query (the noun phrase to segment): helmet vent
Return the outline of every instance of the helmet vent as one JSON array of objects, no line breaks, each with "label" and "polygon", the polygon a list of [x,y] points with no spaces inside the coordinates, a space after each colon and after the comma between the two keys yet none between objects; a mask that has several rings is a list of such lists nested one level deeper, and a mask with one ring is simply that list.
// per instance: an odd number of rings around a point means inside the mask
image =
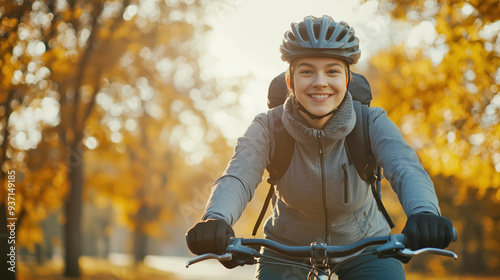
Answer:
[{"label": "helmet vent", "polygon": [[300,37],[301,37],[303,41],[310,41],[310,38],[306,28],[300,27],[299,25],[299,31]]},{"label": "helmet vent", "polygon": [[328,28],[326,35],[326,37],[325,35],[327,41],[330,40],[333,34],[334,30],[333,28]]},{"label": "helmet vent", "polygon": [[313,33],[315,34],[313,34],[316,40],[317,40],[321,39],[319,38],[321,30],[321,28],[320,24],[315,24],[313,27]]},{"label": "helmet vent", "polygon": [[344,28],[340,33],[337,38],[341,40],[346,36],[347,32],[346,28],[345,30]]}]

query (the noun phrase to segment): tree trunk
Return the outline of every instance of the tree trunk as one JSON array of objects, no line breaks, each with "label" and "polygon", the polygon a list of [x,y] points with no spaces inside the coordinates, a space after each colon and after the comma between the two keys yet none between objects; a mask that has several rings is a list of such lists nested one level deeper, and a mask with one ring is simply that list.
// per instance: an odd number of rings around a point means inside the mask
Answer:
[{"label": "tree trunk", "polygon": [[142,228],[137,227],[134,231],[134,253],[135,263],[137,264],[144,261],[144,259],[146,255],[146,248],[147,238],[145,234],[143,233]]},{"label": "tree trunk", "polygon": [[36,262],[38,265],[42,265],[44,262],[43,249],[41,243],[36,243],[34,249],[36,250],[34,251]]},{"label": "tree trunk", "polygon": [[[146,251],[147,237],[143,231],[144,225],[144,218],[147,211],[147,207],[143,202],[141,206],[136,214],[135,221],[136,225],[134,232],[134,258],[136,264],[143,262],[146,255]],[[142,189],[137,196],[142,200],[144,200],[144,195]]]},{"label": "tree trunk", "polygon": [[[70,168],[68,174],[70,184],[70,188],[65,207],[66,220],[64,229],[65,241],[65,270],[64,275],[67,277],[80,277],[80,272],[78,262],[81,252],[81,224],[82,202],[83,176],[83,158],[81,154],[75,153],[69,153],[69,162]],[[78,150],[72,148],[72,152]]]}]

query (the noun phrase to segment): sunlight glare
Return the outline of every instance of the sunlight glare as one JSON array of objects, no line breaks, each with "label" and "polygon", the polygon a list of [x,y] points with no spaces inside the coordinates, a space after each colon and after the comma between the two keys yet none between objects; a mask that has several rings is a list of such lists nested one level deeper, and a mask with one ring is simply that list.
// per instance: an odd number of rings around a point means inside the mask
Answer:
[{"label": "sunlight glare", "polygon": [[482,144],[485,140],[485,138],[484,134],[480,133],[476,134],[474,134],[469,137],[469,142],[474,146],[478,146]]},{"label": "sunlight glare", "polygon": [[86,137],[83,141],[84,145],[91,150],[93,150],[98,147],[98,142],[96,138],[92,136],[90,137]]},{"label": "sunlight glare", "polygon": [[111,132],[111,137],[110,137],[112,142],[116,144],[117,143],[121,143],[123,139],[123,135],[119,132],[113,132],[112,134]]},{"label": "sunlight glare", "polygon": [[59,110],[60,105],[58,101],[51,97],[44,97],[41,102],[41,108],[42,112],[41,117],[41,121],[42,121],[47,124],[52,126],[56,126],[60,123]]},{"label": "sunlight glare", "polygon": [[123,18],[127,21],[131,20],[136,14],[137,14],[138,10],[137,6],[132,4],[132,5],[127,6],[123,15]]},{"label": "sunlight glare", "polygon": [[97,104],[101,106],[104,110],[108,111],[111,107],[113,103],[113,99],[107,93],[103,92],[99,92],[96,97],[96,100]]},{"label": "sunlight glare", "polygon": [[461,9],[461,13],[466,16],[468,16],[472,14],[475,10],[470,4],[466,3],[464,3]]},{"label": "sunlight glare", "polygon": [[429,21],[422,21],[421,23],[413,28],[408,35],[406,42],[407,46],[414,48],[430,45],[435,40],[437,36],[437,32],[435,31],[435,27],[433,23]]},{"label": "sunlight glare", "polygon": [[131,131],[131,132],[136,130],[138,126],[138,124],[136,120],[134,119],[129,119],[125,121],[125,125],[124,126],[126,130]]},{"label": "sunlight glare", "polygon": [[156,119],[161,119],[164,115],[163,109],[157,104],[154,102],[147,102],[145,105],[145,110],[147,114]]}]

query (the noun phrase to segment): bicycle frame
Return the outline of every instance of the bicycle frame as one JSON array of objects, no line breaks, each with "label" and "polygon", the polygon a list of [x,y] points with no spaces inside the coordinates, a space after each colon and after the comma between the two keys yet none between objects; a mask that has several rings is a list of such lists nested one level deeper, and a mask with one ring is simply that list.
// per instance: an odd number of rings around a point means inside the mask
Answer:
[{"label": "bicycle frame", "polygon": [[[220,261],[235,261],[239,265],[254,264],[260,262],[260,258],[265,258],[255,247],[264,247],[284,255],[296,258],[309,258],[310,264],[306,264],[295,262],[283,262],[283,265],[294,266],[309,270],[307,280],[327,280],[332,276],[343,263],[354,258],[369,254],[376,255],[380,258],[386,258],[390,257],[408,260],[414,256],[418,255],[431,253],[454,258],[455,260],[459,257],[453,252],[435,248],[425,248],[413,251],[405,247],[407,237],[403,234],[393,234],[393,235],[378,237],[370,237],[348,245],[334,246],[328,246],[327,244],[315,242],[308,246],[289,246],[267,239],[258,239],[230,238],[225,254],[221,255],[209,253],[200,255],[191,259],[187,262],[186,267],[198,262],[210,259],[216,259]],[[338,264],[334,267],[329,267],[328,259],[331,258],[347,257],[374,245],[378,245],[373,252],[363,253],[354,256]],[[452,242],[456,241],[456,230],[454,227],[453,232],[454,237]],[[250,256],[253,261],[248,261]]]}]

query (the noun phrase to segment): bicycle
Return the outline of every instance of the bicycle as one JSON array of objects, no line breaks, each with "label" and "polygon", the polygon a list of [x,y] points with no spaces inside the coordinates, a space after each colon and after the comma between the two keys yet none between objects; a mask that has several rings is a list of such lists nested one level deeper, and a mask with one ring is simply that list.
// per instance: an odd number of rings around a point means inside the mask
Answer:
[{"label": "bicycle", "polygon": [[[414,256],[424,254],[435,254],[453,258],[457,261],[458,257],[454,252],[442,249],[432,248],[424,248],[413,251],[407,248],[406,243],[406,236],[403,234],[392,234],[387,236],[366,238],[349,245],[333,246],[329,246],[324,243],[318,242],[311,243],[311,246],[289,246],[267,239],[247,238],[231,238],[226,249],[226,253],[221,255],[210,253],[202,254],[191,259],[186,263],[186,267],[199,262],[211,259],[215,259],[221,261],[229,261],[234,260],[239,265],[250,265],[260,263],[262,258],[269,258],[275,261],[278,260],[280,265],[285,265],[310,270],[306,280],[327,280],[331,278],[342,264],[355,258],[367,255],[376,255],[380,258],[394,257],[403,261],[408,261]],[[258,249],[262,247],[270,249],[280,254],[295,258],[310,258],[310,264],[305,264],[301,262],[287,261],[278,258],[262,256]],[[348,259],[330,268],[328,262],[328,258],[334,258],[345,257],[370,247],[378,245],[373,251],[363,252]],[[455,228],[453,228],[453,243],[457,238],[457,233]]]}]

